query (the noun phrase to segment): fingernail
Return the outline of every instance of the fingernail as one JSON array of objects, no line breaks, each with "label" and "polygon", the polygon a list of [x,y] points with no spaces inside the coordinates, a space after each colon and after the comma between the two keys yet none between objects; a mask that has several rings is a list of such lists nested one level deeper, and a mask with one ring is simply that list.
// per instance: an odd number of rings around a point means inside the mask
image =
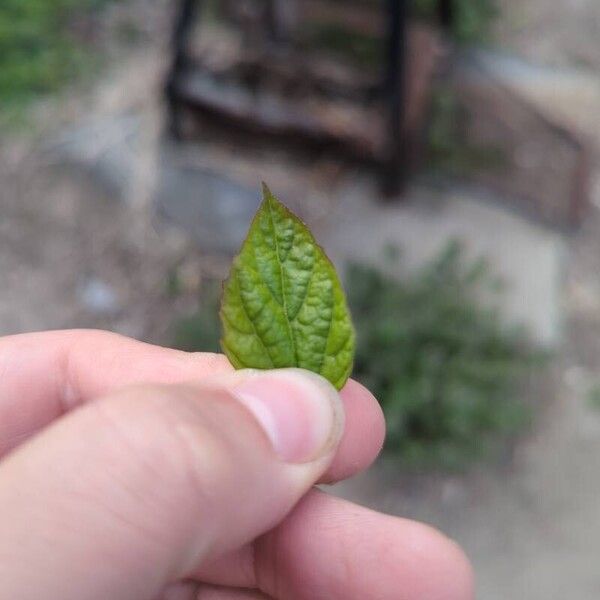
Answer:
[{"label": "fingernail", "polygon": [[339,394],[329,382],[317,374],[300,369],[281,369],[270,371],[247,371],[240,384],[234,388],[233,393],[237,398],[254,416],[268,437],[275,451],[283,461],[293,463],[304,463],[313,461],[327,454],[337,445],[343,429],[343,410]]}]

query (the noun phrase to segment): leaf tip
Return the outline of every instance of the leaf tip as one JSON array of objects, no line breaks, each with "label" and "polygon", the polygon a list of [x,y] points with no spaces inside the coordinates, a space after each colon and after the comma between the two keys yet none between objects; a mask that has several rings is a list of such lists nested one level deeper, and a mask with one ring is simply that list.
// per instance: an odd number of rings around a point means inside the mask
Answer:
[{"label": "leaf tip", "polygon": [[264,180],[261,182],[263,199],[266,200],[273,197],[273,195],[270,189]]}]

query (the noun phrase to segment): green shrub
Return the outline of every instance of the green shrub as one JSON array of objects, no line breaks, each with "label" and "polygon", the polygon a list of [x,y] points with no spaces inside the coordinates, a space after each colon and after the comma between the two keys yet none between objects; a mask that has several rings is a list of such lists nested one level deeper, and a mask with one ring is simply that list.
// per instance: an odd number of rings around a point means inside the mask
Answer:
[{"label": "green shrub", "polygon": [[531,351],[522,330],[505,325],[496,310],[487,306],[483,297],[498,294],[498,286],[481,261],[469,265],[462,259],[460,246],[453,242],[436,260],[416,274],[401,282],[396,282],[370,267],[354,265],[349,270],[347,288],[358,335],[357,354],[354,377],[371,389],[381,403],[386,415],[387,427],[386,451],[407,465],[458,468],[488,453],[499,439],[497,435],[516,432],[527,422],[528,411],[518,394],[520,376],[537,361],[538,355]]},{"label": "green shrub", "polygon": [[[213,280],[203,282],[198,308],[195,313],[176,320],[172,328],[172,345],[179,349],[188,351],[220,352],[220,326],[218,316],[220,297],[222,287],[221,283]],[[176,273],[170,272],[166,282],[167,293],[171,296],[178,296],[180,285]]]},{"label": "green shrub", "polygon": [[19,106],[35,97],[55,91],[67,82],[79,75],[89,64],[89,57],[84,50],[82,40],[78,40],[73,30],[73,22],[76,17],[97,9],[108,0],[1,0],[0,5],[0,110]]}]

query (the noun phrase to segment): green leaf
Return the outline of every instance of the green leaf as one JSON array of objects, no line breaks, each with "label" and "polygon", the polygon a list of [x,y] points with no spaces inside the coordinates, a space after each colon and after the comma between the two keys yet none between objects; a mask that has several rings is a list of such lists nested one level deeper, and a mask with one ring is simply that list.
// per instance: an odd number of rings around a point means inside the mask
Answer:
[{"label": "green leaf", "polygon": [[239,254],[234,260],[229,278],[225,283],[220,314],[223,332],[221,346],[234,367],[263,369],[297,367],[311,370],[327,378],[337,389],[341,389],[351,373],[355,346],[355,335],[344,293],[334,267],[305,225],[272,195],[267,186],[263,183],[263,201],[252,223],[248,234]]}]

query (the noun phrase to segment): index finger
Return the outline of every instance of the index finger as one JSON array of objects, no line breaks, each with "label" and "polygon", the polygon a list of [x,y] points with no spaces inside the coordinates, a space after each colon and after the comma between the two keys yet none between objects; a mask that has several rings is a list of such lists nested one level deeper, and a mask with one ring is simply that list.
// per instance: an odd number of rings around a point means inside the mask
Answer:
[{"label": "index finger", "polygon": [[[148,344],[108,332],[89,330],[71,330],[24,334],[0,338],[0,457],[60,416],[82,404],[126,385],[142,383],[174,383],[199,379],[231,371],[232,367],[224,355],[209,353],[189,353]],[[346,477],[367,467],[373,460],[381,448],[384,426],[380,408],[371,394],[357,382],[349,382],[341,393],[346,412],[346,429],[335,460],[326,476],[326,480],[331,481]]]}]

